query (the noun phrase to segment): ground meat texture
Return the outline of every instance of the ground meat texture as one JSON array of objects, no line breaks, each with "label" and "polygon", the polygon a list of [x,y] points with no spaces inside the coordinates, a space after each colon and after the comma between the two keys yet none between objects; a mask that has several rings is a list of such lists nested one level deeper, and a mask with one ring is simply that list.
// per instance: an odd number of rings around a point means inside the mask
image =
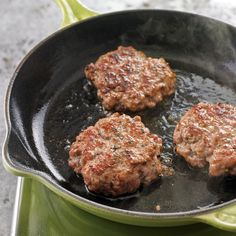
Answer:
[{"label": "ground meat texture", "polygon": [[170,95],[175,92],[176,77],[175,73],[170,68],[167,62],[162,57],[161,59],[148,57],[142,52],[136,50],[132,47],[124,47],[120,46],[117,50],[109,52],[99,58],[95,64],[91,63],[85,69],[85,76],[96,86],[98,96],[101,100],[104,107],[108,110],[114,109],[115,111],[126,110],[135,111],[154,107],[158,102],[162,101],[164,96]]},{"label": "ground meat texture", "polygon": [[75,142],[71,146],[69,154],[69,165],[77,173],[82,174],[85,184],[90,191],[113,197],[134,192],[139,188],[141,184],[147,185],[158,178],[162,170],[162,166],[159,159],[162,146],[162,139],[154,134],[150,133],[149,129],[144,126],[139,115],[132,118],[127,115],[121,115],[116,113],[109,117],[101,119],[93,126],[89,127],[78,135]]},{"label": "ground meat texture", "polygon": [[198,167],[202,167],[209,163],[209,174],[213,176],[228,175],[236,175],[236,107],[231,105],[218,103],[218,104],[199,103],[186,112],[177,125],[174,134],[174,142],[176,145],[176,152],[183,156],[190,165]]}]

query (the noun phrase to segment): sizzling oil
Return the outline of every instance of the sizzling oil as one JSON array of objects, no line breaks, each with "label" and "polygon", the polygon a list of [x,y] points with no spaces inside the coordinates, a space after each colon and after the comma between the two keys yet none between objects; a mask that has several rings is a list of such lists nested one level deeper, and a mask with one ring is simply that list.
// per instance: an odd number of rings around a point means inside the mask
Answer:
[{"label": "sizzling oil", "polygon": [[110,112],[105,111],[98,100],[96,95],[96,91],[92,86],[88,84],[85,78],[81,78],[67,87],[52,100],[48,108],[44,124],[44,141],[52,162],[56,168],[62,174],[66,181],[61,184],[66,188],[75,193],[88,199],[114,207],[136,211],[155,212],[155,206],[160,204],[160,212],[171,212],[186,211],[206,207],[226,201],[235,198],[236,194],[236,184],[233,178],[209,178],[206,169],[198,169],[192,168],[179,156],[174,153],[172,137],[176,124],[187,109],[201,101],[205,101],[213,103],[220,102],[236,105],[236,93],[231,88],[225,87],[209,78],[204,78],[196,74],[185,72],[180,70],[176,70],[177,78],[177,88],[175,94],[167,98],[153,109],[147,109],[143,111],[133,113],[125,112],[131,116],[140,115],[144,124],[154,133],[160,135],[163,139],[164,147],[161,157],[163,162],[167,165],[174,168],[175,172],[175,176],[163,177],[148,187],[142,188],[134,194],[115,199],[110,199],[95,195],[88,192],[85,187],[81,176],[77,176],[68,166],[67,162],[68,156],[68,150],[71,143],[80,132],[87,127],[96,123],[99,118],[107,116]]}]

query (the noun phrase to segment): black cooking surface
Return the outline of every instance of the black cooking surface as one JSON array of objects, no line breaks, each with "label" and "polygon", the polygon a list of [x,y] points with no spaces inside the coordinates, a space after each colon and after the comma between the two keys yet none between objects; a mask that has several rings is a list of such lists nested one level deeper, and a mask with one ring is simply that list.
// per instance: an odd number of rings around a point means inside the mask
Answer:
[{"label": "black cooking surface", "polygon": [[[174,95],[166,99],[155,108],[133,113],[125,112],[132,116],[136,115],[140,115],[145,125],[154,133],[160,135],[163,139],[164,147],[161,157],[164,163],[174,168],[175,172],[174,176],[168,177],[163,177],[148,187],[142,188],[134,194],[114,199],[104,198],[95,194],[88,192],[83,182],[82,176],[76,175],[67,163],[70,144],[81,131],[90,125],[94,125],[98,119],[107,116],[112,113],[104,110],[96,95],[96,90],[87,82],[82,73],[78,75],[78,80],[66,88],[47,105],[44,126],[44,137],[45,143],[50,159],[52,159],[56,169],[60,170],[60,174],[68,181],[63,186],[77,194],[91,200],[111,206],[135,211],[152,212],[156,212],[155,206],[160,204],[161,212],[174,212],[185,211],[212,206],[233,199],[236,195],[236,178],[208,178],[207,168],[203,169],[192,168],[181,157],[174,153],[173,148],[173,142],[172,138],[175,126],[185,111],[195,104],[201,101],[216,102],[234,103],[235,94],[233,90],[216,82],[209,78],[204,78],[198,75],[180,70],[176,70],[177,78],[177,89]],[[42,116],[37,119],[44,119]]]}]

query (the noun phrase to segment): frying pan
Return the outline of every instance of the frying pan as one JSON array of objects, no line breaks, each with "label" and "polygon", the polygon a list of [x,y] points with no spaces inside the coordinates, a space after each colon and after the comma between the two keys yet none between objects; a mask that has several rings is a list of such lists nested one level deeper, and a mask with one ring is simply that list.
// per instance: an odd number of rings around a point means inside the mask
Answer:
[{"label": "frying pan", "polygon": [[[77,1],[57,0],[64,14],[64,26],[81,19],[91,16],[90,18],[63,28],[46,39],[30,51],[17,68],[8,88],[5,103],[7,134],[3,149],[3,162],[6,169],[14,174],[32,178],[41,182],[61,197],[81,208],[93,214],[121,223],[146,226],[168,226],[181,225],[199,222],[204,222],[219,228],[236,232],[236,179],[232,177],[224,177],[212,178],[208,177],[207,169],[197,169],[189,167],[184,160],[173,151],[172,137],[175,125],[186,110],[196,103],[201,101],[230,103],[236,106],[236,28],[220,21],[193,14],[181,12],[160,10],[137,10],[118,12],[94,16],[95,13],[87,9]],[[67,163],[69,146],[79,132],[89,126],[94,124],[99,118],[104,117],[112,113],[104,110],[96,95],[96,90],[86,81],[83,70],[88,63],[93,62],[101,55],[116,48],[120,45],[131,45],[150,56],[166,58],[177,75],[177,89],[174,95],[166,99],[154,108],[134,113],[127,113],[132,116],[140,115],[144,123],[153,132],[162,136],[165,144],[161,158],[164,163],[174,168],[176,175],[169,177],[163,177],[148,187],[141,187],[136,193],[113,199],[89,193],[84,185],[82,177],[77,175],[69,168]],[[156,211],[155,205],[160,205],[160,211]]]}]

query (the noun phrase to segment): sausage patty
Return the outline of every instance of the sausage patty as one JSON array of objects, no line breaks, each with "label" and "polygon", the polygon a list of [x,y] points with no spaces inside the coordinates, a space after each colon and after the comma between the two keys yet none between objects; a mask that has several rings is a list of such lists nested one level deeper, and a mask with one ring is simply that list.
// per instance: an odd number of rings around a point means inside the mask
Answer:
[{"label": "sausage patty", "polygon": [[113,109],[118,111],[123,110],[128,110],[135,111],[143,109],[147,107],[150,108],[154,107],[158,102],[162,101],[164,96],[170,95],[175,92],[176,76],[175,74],[171,69],[166,61],[162,57],[161,59],[148,57],[142,52],[136,50],[132,47],[126,47],[120,46],[117,50],[109,52],[99,58],[95,64],[91,63],[85,69],[85,76],[96,86],[98,96],[101,100],[104,107],[109,110]]},{"label": "sausage patty", "polygon": [[159,158],[162,146],[162,139],[154,134],[150,133],[149,129],[144,126],[139,115],[132,118],[127,115],[122,115],[115,113],[109,117],[101,119],[93,126],[89,127],[78,135],[75,142],[71,146],[69,154],[69,165],[77,173],[81,173],[88,190],[108,196],[117,196],[123,194],[135,192],[139,188],[141,184],[147,185],[156,179],[161,174],[162,168]]},{"label": "sausage patty", "polygon": [[174,142],[176,145],[176,152],[185,158],[187,162],[193,166],[202,167],[209,163],[209,174],[213,176],[228,175],[236,175],[236,107],[231,105],[218,103],[218,104],[199,103],[186,112],[177,125],[174,134]]}]

